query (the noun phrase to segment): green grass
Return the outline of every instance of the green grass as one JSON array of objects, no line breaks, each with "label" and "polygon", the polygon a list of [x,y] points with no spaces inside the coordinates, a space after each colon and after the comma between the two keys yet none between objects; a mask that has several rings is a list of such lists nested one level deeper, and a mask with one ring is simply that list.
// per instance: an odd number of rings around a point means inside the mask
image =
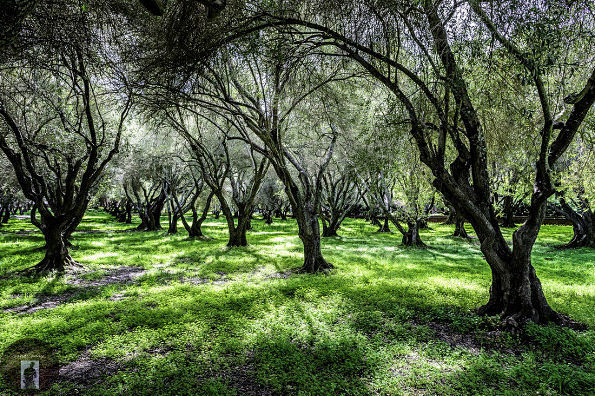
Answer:
[{"label": "green grass", "polygon": [[[379,234],[363,220],[348,220],[340,232],[342,237],[323,239],[323,255],[337,267],[328,275],[287,274],[301,263],[301,247],[293,220],[267,225],[255,219],[247,248],[227,249],[225,221],[208,220],[203,227],[210,240],[188,240],[183,231],[173,237],[160,232],[114,232],[132,227],[114,222],[103,212],[90,212],[78,230],[105,230],[101,233],[74,233],[72,256],[85,265],[87,273],[81,276],[85,282],[97,281],[121,266],[143,267],[146,271],[134,284],[111,284],[80,290],[65,277],[30,278],[14,277],[14,272],[31,266],[43,258],[41,233],[16,233],[35,229],[26,221],[13,221],[0,230],[0,351],[19,338],[36,337],[52,344],[63,364],[77,360],[87,349],[94,360],[115,363],[120,370],[83,386],[67,381],[55,384],[50,394],[70,394],[79,391],[89,394],[241,394],[245,392],[312,395],[335,394],[590,394],[595,386],[595,256],[591,250],[558,251],[552,247],[570,239],[572,227],[544,225],[532,258],[551,307],[588,326],[584,333],[557,327],[530,326],[522,336],[499,331],[496,318],[480,318],[472,310],[487,300],[491,274],[480,253],[477,241],[466,242],[449,236],[452,227],[433,224],[421,234],[429,249],[402,248],[398,234]],[[65,294],[71,297],[57,307],[22,315],[4,311],[50,296]]]}]

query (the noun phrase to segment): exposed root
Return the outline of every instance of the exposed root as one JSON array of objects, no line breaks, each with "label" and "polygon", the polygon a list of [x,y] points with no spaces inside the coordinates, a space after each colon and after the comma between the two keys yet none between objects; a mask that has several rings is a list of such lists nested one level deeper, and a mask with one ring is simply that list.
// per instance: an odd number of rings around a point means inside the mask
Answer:
[{"label": "exposed root", "polygon": [[496,316],[500,317],[500,322],[503,329],[514,333],[523,331],[524,327],[530,322],[542,325],[553,323],[563,327],[568,327],[575,330],[584,330],[588,327],[581,323],[575,321],[566,315],[551,310],[546,314],[536,317],[527,312],[521,311],[513,313],[503,313],[502,309],[498,308],[495,303],[488,303],[478,308],[476,311],[480,316]]},{"label": "exposed root", "polygon": [[296,270],[296,273],[306,273],[310,274],[319,273],[323,273],[328,274],[334,267],[333,265],[322,258],[318,258],[314,263],[310,262],[305,263],[302,267]]},{"label": "exposed root", "polygon": [[76,268],[84,268],[84,266],[76,261],[68,254],[63,260],[58,257],[45,257],[41,262],[30,268],[17,272],[17,275],[24,276],[39,276],[48,274],[53,272],[64,273],[67,268],[75,267]]}]

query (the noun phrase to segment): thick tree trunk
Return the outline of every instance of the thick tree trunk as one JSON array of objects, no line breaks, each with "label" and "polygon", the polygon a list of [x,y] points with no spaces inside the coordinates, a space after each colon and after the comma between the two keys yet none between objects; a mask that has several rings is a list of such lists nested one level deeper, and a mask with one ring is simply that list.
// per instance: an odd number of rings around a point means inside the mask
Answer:
[{"label": "thick tree trunk", "polygon": [[229,230],[229,239],[227,245],[228,247],[247,246],[246,228],[245,223],[241,226],[235,227]]},{"label": "thick tree trunk", "polygon": [[323,226],[322,237],[337,237],[338,235],[337,231],[338,231],[339,226],[337,224],[331,223],[327,224],[326,222],[323,222]]},{"label": "thick tree trunk", "polygon": [[322,236],[325,237],[337,237],[338,235],[338,229],[339,229],[342,222],[342,220],[336,217],[331,215],[329,218],[325,219],[322,220],[323,229],[322,232]]},{"label": "thick tree trunk", "polygon": [[490,297],[488,303],[477,310],[480,314],[491,315],[499,315],[503,322],[507,327],[515,329],[523,326],[528,322],[543,323],[554,322],[560,324],[571,322],[568,318],[552,310],[545,297],[539,280],[531,263],[531,253],[545,215],[546,201],[540,203],[532,202],[531,208],[527,221],[513,233],[513,250],[509,248],[502,234],[498,229],[498,222],[494,212],[490,216],[490,224],[474,224],[474,228],[481,242],[481,249],[491,269],[492,275],[492,284],[490,288]]},{"label": "thick tree trunk", "polygon": [[469,238],[469,236],[466,231],[465,226],[465,219],[462,215],[456,214],[455,219],[455,229],[453,235],[454,236],[456,237]]},{"label": "thick tree trunk", "polygon": [[320,230],[318,218],[314,211],[304,208],[297,217],[299,230],[299,236],[302,241],[304,249],[304,263],[299,272],[310,273],[314,273],[327,271],[333,268],[333,265],[326,261],[323,256],[321,250],[321,243]]},{"label": "thick tree trunk", "polygon": [[[199,238],[204,236],[203,232],[202,231],[202,224],[204,220],[196,219],[197,220],[193,220],[192,224],[189,230],[187,230],[190,238]],[[194,212],[193,215],[194,217]]]},{"label": "thick tree trunk", "polygon": [[41,227],[45,240],[45,247],[46,251],[45,256],[42,261],[27,271],[33,273],[40,273],[54,271],[63,272],[67,266],[80,266],[70,255],[68,249],[68,239],[70,235],[68,235],[64,225],[47,224],[47,222]]},{"label": "thick tree trunk", "polygon": [[137,230],[150,231],[154,231],[162,229],[160,222],[161,213],[165,204],[165,194],[163,191],[154,202],[150,204],[146,204],[149,206],[139,208],[139,215],[141,219],[141,224],[137,228]]},{"label": "thick tree trunk", "polygon": [[384,216],[384,222],[381,226],[379,222],[380,229],[376,232],[391,232],[389,225],[389,220],[388,216]]},{"label": "thick tree trunk", "polygon": [[[235,214],[231,212],[229,208],[226,204],[222,204],[222,210],[227,222],[228,227],[229,239],[227,245],[229,247],[248,246],[246,234],[248,223],[250,217],[251,209],[247,209],[246,207],[239,207]],[[234,216],[237,215],[237,225],[235,225]],[[222,202],[223,198],[222,197],[218,199]]]},{"label": "thick tree trunk", "polygon": [[403,245],[408,246],[426,247],[426,246],[421,239],[419,232],[420,226],[420,220],[415,222],[408,222],[408,228],[407,232],[403,235],[402,242]]},{"label": "thick tree trunk", "polygon": [[502,261],[492,266],[492,284],[490,288],[490,297],[487,304],[478,309],[479,314],[492,316],[497,315],[501,317],[509,328],[517,328],[531,321],[538,323],[556,322],[560,324],[564,322],[563,317],[550,308],[544,295],[541,284],[530,261],[531,249],[525,249],[522,255],[516,248],[514,257],[507,261]]}]

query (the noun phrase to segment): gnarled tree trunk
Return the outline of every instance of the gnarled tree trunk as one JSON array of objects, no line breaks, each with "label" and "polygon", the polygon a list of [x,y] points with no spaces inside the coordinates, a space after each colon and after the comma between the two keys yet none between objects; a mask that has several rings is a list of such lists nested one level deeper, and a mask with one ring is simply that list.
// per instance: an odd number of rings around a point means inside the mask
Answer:
[{"label": "gnarled tree trunk", "polygon": [[572,223],[573,229],[573,236],[569,243],[557,247],[561,249],[568,249],[586,247],[595,247],[595,216],[592,211],[588,200],[579,195],[578,200],[578,210],[576,210],[568,204],[562,193],[557,193],[560,197],[560,206],[553,206],[554,210],[558,213],[562,215]]},{"label": "gnarled tree trunk", "polygon": [[310,205],[306,204],[304,208],[296,215],[299,230],[298,234],[303,244],[304,250],[304,262],[300,272],[313,273],[330,270],[334,267],[328,262],[324,258],[321,251],[321,242],[319,222],[315,211],[310,208]]},{"label": "gnarled tree trunk", "polygon": [[413,222],[408,222],[408,228],[402,238],[402,244],[407,246],[427,247],[422,241],[419,232],[420,227],[421,229],[421,221],[415,221]]},{"label": "gnarled tree trunk", "polygon": [[513,233],[513,249],[511,253],[500,233],[498,236],[499,242],[491,238],[482,238],[481,248],[492,271],[492,284],[490,288],[490,297],[487,303],[478,309],[479,314],[500,316],[509,327],[516,328],[530,321],[537,323],[543,323],[554,322],[562,325],[568,319],[551,309],[544,295],[541,284],[531,263],[531,252],[539,231],[539,227],[545,215],[545,204],[537,209],[540,213],[530,217],[526,223]]},{"label": "gnarled tree trunk", "polygon": [[38,205],[34,205],[31,211],[31,220],[32,224],[39,228],[44,236],[46,253],[42,261],[25,272],[30,273],[41,273],[53,271],[63,272],[69,266],[81,266],[70,255],[68,250],[72,245],[69,241],[71,235],[81,221],[87,206],[88,202],[84,202],[82,207],[76,208],[76,211],[71,211],[55,216],[44,208],[41,212],[41,219],[37,218],[36,213]]},{"label": "gnarled tree trunk", "polygon": [[465,226],[465,218],[459,214],[457,213],[455,216],[455,229],[453,235],[454,236],[456,237],[469,238],[469,236],[466,231]]},{"label": "gnarled tree trunk", "polygon": [[330,222],[324,219],[322,221],[323,230],[322,231],[322,237],[334,237],[339,236],[337,232],[340,225],[335,222]]},{"label": "gnarled tree trunk", "polygon": [[76,263],[69,253],[68,248],[65,242],[64,233],[64,228],[57,224],[55,225],[45,225],[43,233],[44,233],[46,253],[42,261],[33,267],[33,271],[37,272],[58,271],[63,272],[68,265],[75,265]]}]

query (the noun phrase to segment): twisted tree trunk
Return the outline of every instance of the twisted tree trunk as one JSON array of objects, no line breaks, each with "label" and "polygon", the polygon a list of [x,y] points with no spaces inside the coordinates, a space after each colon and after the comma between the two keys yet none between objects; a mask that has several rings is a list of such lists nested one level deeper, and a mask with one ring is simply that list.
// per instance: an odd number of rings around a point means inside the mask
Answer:
[{"label": "twisted tree trunk", "polygon": [[299,231],[298,234],[303,244],[304,250],[304,262],[300,272],[313,273],[330,270],[334,267],[324,259],[321,249],[321,241],[318,217],[315,211],[308,205],[305,206],[296,217],[297,218]]},{"label": "twisted tree trunk", "polygon": [[573,237],[567,244],[557,247],[563,249],[568,249],[586,247],[595,248],[595,216],[590,208],[589,203],[586,199],[580,199],[580,206],[582,206],[582,214],[575,210],[568,204],[564,198],[560,198],[560,208],[555,207],[556,211],[572,222],[573,228]]},{"label": "twisted tree trunk", "polygon": [[402,244],[406,246],[426,247],[425,243],[422,242],[419,232],[419,230],[421,227],[421,221],[415,221],[413,222],[408,222],[408,227],[407,231],[403,235],[402,240]]}]

